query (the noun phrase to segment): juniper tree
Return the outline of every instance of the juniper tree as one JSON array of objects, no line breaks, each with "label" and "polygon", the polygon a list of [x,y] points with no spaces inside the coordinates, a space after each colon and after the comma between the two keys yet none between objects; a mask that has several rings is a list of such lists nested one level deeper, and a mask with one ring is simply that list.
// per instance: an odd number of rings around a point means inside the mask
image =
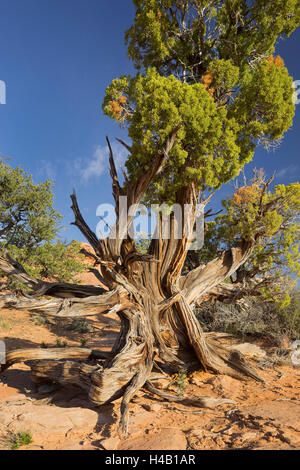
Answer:
[{"label": "juniper tree", "polygon": [[[222,201],[223,208],[213,221],[207,221],[205,225],[205,242],[201,250],[189,251],[187,256],[185,268],[189,270],[194,268],[200,264],[204,264],[219,256],[223,250],[229,249],[230,246],[239,245],[242,239],[251,239],[256,229],[261,231],[251,254],[244,264],[240,266],[232,276],[209,292],[208,300],[214,299],[228,303],[232,303],[250,296],[262,302],[272,302],[278,310],[289,305],[290,295],[300,276],[299,249],[299,242],[300,226],[299,222],[300,204],[300,183],[293,183],[286,186],[282,184],[277,185],[271,190],[261,192],[265,184],[263,171],[256,172],[250,184],[245,183],[237,188],[235,193]],[[266,209],[260,215],[259,226],[257,222],[257,216],[261,208],[260,198]]]},{"label": "juniper tree", "polygon": [[[53,207],[53,199],[52,184],[50,180],[36,185],[33,181],[32,176],[19,167],[14,168],[5,160],[0,158],[0,254],[5,252],[17,262],[22,264],[30,274],[63,282],[72,279],[77,274],[83,270],[83,258],[80,252],[80,244],[74,241],[70,244],[57,240],[59,229],[59,221],[63,218]],[[0,270],[0,276],[3,280],[2,287],[10,289],[23,286],[11,277],[7,279],[4,272]]]},{"label": "juniper tree", "polygon": [[[74,383],[88,391],[91,401],[100,406],[121,397],[121,429],[127,430],[129,401],[142,386],[168,400],[182,400],[156,389],[151,381],[151,372],[158,368],[170,373],[199,368],[240,378],[245,375],[261,381],[257,373],[239,352],[220,344],[215,336],[204,334],[193,312],[193,306],[237,272],[253,253],[262,237],[270,236],[268,215],[287,203],[284,194],[269,200],[265,196],[271,181],[264,182],[257,190],[257,209],[251,214],[250,233],[244,231],[215,258],[184,274],[183,268],[191,241],[198,203],[205,207],[216,190],[236,176],[253,157],[257,145],[274,146],[291,126],[294,113],[292,80],[282,58],[275,53],[276,42],[282,36],[289,36],[299,24],[300,9],[298,0],[180,0],[134,0],[136,10],[133,25],[126,33],[128,53],[138,70],[136,75],[116,78],[107,88],[103,104],[103,112],[129,131],[130,144],[121,141],[129,152],[123,184],[119,181],[109,140],[111,178],[117,218],[112,233],[116,236],[99,240],[86,223],[79,209],[75,194],[71,196],[75,223],[95,250],[95,263],[99,265],[107,291],[97,288],[44,283],[23,272],[18,274],[32,289],[35,296],[45,294],[55,297],[74,296],[67,300],[45,300],[18,299],[17,305],[43,307],[46,313],[61,317],[76,317],[113,311],[119,315],[121,322],[120,333],[110,353],[94,352],[87,349],[35,350],[8,354],[6,367],[18,360],[36,359],[32,364],[32,376],[35,381],[50,380],[64,383]],[[123,214],[119,196],[126,196],[130,207],[141,202],[175,204],[183,209],[187,203],[191,209],[187,220],[177,220],[172,210],[170,218],[170,238],[163,238],[163,218],[159,217],[156,232],[145,254],[136,249],[133,238],[126,235],[133,222],[133,212]],[[201,406],[219,405],[223,400],[200,398],[188,402]],[[88,359],[92,355],[104,360],[98,364],[63,360],[67,358]],[[16,266],[2,258],[1,268],[16,275]],[[181,221],[183,229],[181,237],[174,236]]]}]

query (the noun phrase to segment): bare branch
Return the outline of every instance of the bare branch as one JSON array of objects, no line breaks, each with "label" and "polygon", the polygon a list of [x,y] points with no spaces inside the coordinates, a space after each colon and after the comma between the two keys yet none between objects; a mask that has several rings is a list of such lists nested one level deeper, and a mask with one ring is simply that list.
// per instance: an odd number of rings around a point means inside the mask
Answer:
[{"label": "bare branch", "polygon": [[200,297],[222,282],[232,274],[248,259],[252,252],[254,247],[254,241],[250,241],[248,242],[241,242],[240,246],[223,252],[221,256],[213,260],[206,264],[200,266],[189,272],[186,276],[182,276],[180,280],[180,286],[188,292],[187,296],[187,300],[189,304],[193,303]]},{"label": "bare branch", "polygon": [[89,227],[85,221],[79,209],[75,192],[75,190],[71,196],[72,204],[71,208],[73,212],[75,217],[75,221],[72,224],[77,226],[81,232],[83,234],[90,244],[94,249],[97,255],[98,252],[99,254],[99,242],[95,234]]},{"label": "bare branch", "polygon": [[129,153],[132,153],[132,147],[130,146],[122,140],[118,138],[115,139],[120,143],[127,149]]},{"label": "bare branch", "polygon": [[[181,123],[173,129],[167,138],[165,146],[163,150],[159,151],[151,166],[148,170],[141,174],[136,182],[128,182],[127,199],[128,207],[132,208],[137,207],[154,177],[162,170],[163,164],[168,157],[169,153],[174,145],[177,134],[182,125]],[[109,252],[112,260],[117,261],[121,254],[121,248],[124,238],[126,238],[129,228],[132,223],[136,211],[133,211],[129,214],[120,214],[118,204],[116,209],[117,219],[116,223],[107,239],[102,241],[100,245],[104,245]],[[115,179],[115,171],[114,166],[110,168],[113,180]]]}]

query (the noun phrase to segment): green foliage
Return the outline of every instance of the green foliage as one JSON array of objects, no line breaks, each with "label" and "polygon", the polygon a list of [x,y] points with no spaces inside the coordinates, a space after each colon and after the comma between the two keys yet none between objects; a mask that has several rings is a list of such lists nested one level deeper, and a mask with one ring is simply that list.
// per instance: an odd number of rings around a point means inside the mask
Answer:
[{"label": "green foliage", "polygon": [[298,0],[256,0],[250,3],[246,0],[226,0],[222,3],[217,20],[221,30],[217,47],[220,55],[226,57],[233,57],[235,62],[244,64],[249,57],[254,59],[260,56],[274,52],[276,40],[281,36],[288,36],[299,26],[300,20],[300,5]]},{"label": "green foliage", "polygon": [[22,446],[28,445],[33,442],[33,439],[31,433],[21,431],[17,433],[10,432],[6,441],[6,445],[12,449],[12,450],[16,450],[18,449]]},{"label": "green foliage", "polygon": [[185,370],[181,370],[180,372],[172,375],[169,383],[167,387],[168,388],[172,387],[170,386],[175,386],[177,390],[177,396],[179,397],[183,397],[184,395],[184,391],[188,384],[187,383],[187,371]]},{"label": "green foliage", "polygon": [[56,347],[60,348],[64,348],[68,346],[67,342],[66,341],[62,341],[59,339],[57,339],[56,342]]},{"label": "green foliage", "polygon": [[279,320],[281,325],[285,330],[286,334],[293,340],[299,339],[300,335],[300,293],[299,289],[295,289],[291,292],[290,299],[290,303],[279,311]]},{"label": "green foliage", "polygon": [[[0,251],[5,248],[14,260],[22,264],[31,275],[61,282],[74,280],[74,276],[84,270],[84,256],[80,254],[80,244],[74,240],[69,244],[55,240],[59,230],[58,222],[63,218],[53,207],[52,183],[48,180],[44,183],[34,184],[32,177],[20,168],[13,168],[5,161],[0,158]],[[22,287],[15,280],[9,278],[8,283],[9,288]],[[5,276],[0,273],[0,278]]]},{"label": "green foliage", "polygon": [[133,0],[136,10],[134,23],[125,34],[125,39],[128,46],[128,55],[134,62],[136,68],[155,66],[161,73],[181,75],[184,70],[191,81],[197,79],[198,75],[206,71],[209,62],[216,57],[226,60],[232,58],[234,65],[241,67],[247,67],[248,63],[261,57],[267,56],[273,53],[276,41],[279,36],[289,36],[300,23],[300,6],[298,0],[257,0],[253,1],[239,0]]},{"label": "green foliage", "polygon": [[0,158],[0,242],[20,248],[26,247],[31,248],[37,246],[45,240],[49,241],[54,240],[58,229],[57,224],[62,218],[57,211],[53,210],[53,194],[51,190],[53,184],[48,180],[44,183],[34,184],[31,176],[20,168],[13,168],[6,162]]},{"label": "green foliage", "polygon": [[[282,308],[288,305],[290,300],[289,292],[294,287],[297,277],[300,278],[299,245],[300,226],[298,217],[300,210],[300,183],[294,183],[287,185],[276,185],[273,190],[263,192],[261,185],[254,182],[250,185],[239,188],[232,197],[227,197],[223,202],[224,213],[217,216],[214,221],[208,222],[206,232],[204,246],[197,255],[194,261],[196,265],[207,262],[219,255],[222,250],[229,248],[244,240],[256,239],[255,247],[252,254],[240,270],[243,275],[243,279],[251,282],[259,279],[263,281],[258,291],[258,295],[269,301],[275,301],[278,307]],[[193,267],[187,264],[187,268]]]},{"label": "green foliage", "polygon": [[0,331],[6,329],[8,329],[10,327],[10,323],[2,317],[0,315]]},{"label": "green foliage", "polygon": [[33,320],[35,325],[38,326],[46,325],[51,323],[48,318],[44,317],[45,316],[37,315],[39,316],[35,316],[31,319]]},{"label": "green foliage", "polygon": [[[177,135],[176,142],[170,153],[169,158],[162,174],[154,182],[157,191],[152,194],[152,200],[173,202],[175,194],[181,187],[194,181],[200,189],[218,187],[238,174],[241,167],[240,156],[240,147],[238,143],[239,125],[234,117],[229,118],[225,107],[218,107],[202,83],[191,84],[183,83],[172,76],[168,77],[160,76],[154,68],[147,70],[146,75],[138,75],[134,79],[124,77],[114,80],[111,85],[107,88],[103,106],[104,112],[118,121],[127,115],[127,107],[121,116],[115,115],[110,103],[118,98],[120,93],[127,97],[126,105],[135,111],[125,120],[128,126],[128,133],[132,140],[132,153],[126,164],[129,175],[132,179],[138,178],[142,172],[148,169],[157,153],[158,149],[162,148],[170,132],[181,123],[183,124]],[[242,157],[249,160],[253,152]]]},{"label": "green foliage", "polygon": [[135,246],[138,252],[142,254],[146,254],[150,245],[151,239],[150,235],[142,233],[140,237],[136,240],[135,241]]},{"label": "green foliage", "polygon": [[292,88],[293,79],[289,75],[287,70],[281,62],[270,56],[269,60],[264,60],[252,68],[248,68],[243,75],[240,82],[240,90],[234,102],[231,107],[230,112],[238,121],[243,129],[243,136],[245,140],[258,138],[267,143],[280,139],[292,124],[292,120],[294,115],[294,107],[292,104],[293,86]]},{"label": "green foliage", "polygon": [[209,88],[217,89],[220,96],[224,96],[232,89],[236,86],[239,80],[239,67],[233,65],[231,60],[219,59],[214,59],[209,63],[208,68],[208,73],[201,77],[202,82],[207,83],[209,79]]},{"label": "green foliage", "polygon": [[[262,192],[259,184],[253,183],[253,184],[239,188],[232,198],[228,197],[222,203],[226,212],[218,216],[216,220],[220,226],[219,231],[219,236],[224,237],[224,240],[235,239],[243,239],[248,240],[258,233],[262,236],[270,238],[279,236],[285,240],[287,247],[293,244],[297,239],[297,231],[299,234],[299,227],[296,223],[296,218],[299,213],[300,207],[300,183],[293,183],[289,185],[276,185],[272,191]],[[261,207],[265,208],[261,214]],[[283,233],[280,229],[284,229]]]},{"label": "green foliage", "polygon": [[132,181],[148,169],[157,153],[162,150],[168,135],[177,126],[181,124],[175,143],[162,170],[149,189],[146,201],[173,203],[181,187],[194,183],[199,190],[216,189],[238,175],[240,171],[253,157],[255,148],[260,142],[268,147],[277,143],[292,124],[294,112],[292,80],[281,57],[273,57],[276,42],[279,36],[289,35],[300,23],[300,6],[298,0],[257,0],[250,3],[245,0],[182,0],[134,0],[136,11],[134,23],[125,35],[128,46],[128,54],[137,67],[145,70],[134,77],[124,76],[114,80],[107,88],[103,104],[103,112],[128,129],[128,134],[132,141],[132,152],[125,164]]},{"label": "green foliage", "polygon": [[77,318],[73,319],[71,324],[66,326],[66,329],[73,331],[74,331],[81,333],[88,333],[93,331],[93,327],[88,323],[88,321],[82,318]]},{"label": "green foliage", "polygon": [[36,277],[41,277],[55,280],[61,282],[74,281],[74,276],[85,269],[83,262],[85,257],[80,252],[81,248],[79,242],[74,240],[69,244],[59,241],[55,243],[45,242],[44,244],[37,246],[34,250],[26,247],[19,249],[10,245],[8,247],[11,254],[14,259],[21,263],[30,274]]}]

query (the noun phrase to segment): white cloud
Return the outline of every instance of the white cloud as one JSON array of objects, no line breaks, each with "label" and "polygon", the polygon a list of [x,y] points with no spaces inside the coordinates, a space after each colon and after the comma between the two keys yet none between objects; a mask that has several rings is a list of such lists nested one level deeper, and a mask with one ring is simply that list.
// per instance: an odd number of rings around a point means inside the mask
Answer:
[{"label": "white cloud", "polygon": [[54,180],[56,176],[56,171],[52,163],[48,161],[44,160],[41,160],[39,163],[40,166],[37,174],[44,177],[44,175],[47,179]]},{"label": "white cloud", "polygon": [[[94,151],[92,158],[90,160],[84,159],[76,159],[74,166],[78,170],[83,181],[86,182],[95,177],[98,177],[105,173],[109,171],[109,151],[108,146],[97,146]],[[116,168],[119,172],[120,166],[124,167],[125,162],[127,158],[128,154],[127,150],[119,143],[112,143],[112,149],[114,157]]]},{"label": "white cloud", "polygon": [[283,168],[277,172],[276,176],[278,177],[276,178],[282,178],[286,176],[290,176],[298,173],[299,167],[296,165],[290,165],[289,167]]}]

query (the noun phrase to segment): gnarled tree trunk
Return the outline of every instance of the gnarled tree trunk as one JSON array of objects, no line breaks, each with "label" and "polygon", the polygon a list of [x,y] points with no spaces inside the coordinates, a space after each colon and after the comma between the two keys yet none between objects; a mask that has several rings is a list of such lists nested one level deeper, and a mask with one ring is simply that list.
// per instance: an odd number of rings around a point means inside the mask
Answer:
[{"label": "gnarled tree trunk", "polygon": [[[97,405],[106,404],[122,396],[121,413],[121,427],[123,432],[127,432],[128,420],[128,408],[130,400],[143,385],[152,393],[157,393],[169,400],[181,400],[174,396],[157,391],[151,383],[151,370],[158,368],[168,373],[183,370],[193,370],[198,367],[239,378],[246,376],[261,380],[257,374],[240,353],[220,344],[215,336],[204,334],[193,312],[194,303],[211,292],[216,292],[219,286],[247,260],[253,248],[254,241],[241,241],[240,246],[223,253],[220,257],[183,275],[181,273],[188,250],[195,219],[195,211],[199,196],[193,185],[183,188],[178,192],[176,201],[183,209],[185,204],[190,204],[193,209],[188,220],[182,220],[183,233],[180,239],[175,238],[177,219],[171,214],[169,239],[163,239],[164,226],[161,220],[157,227],[157,238],[152,239],[147,255],[137,253],[133,240],[126,236],[134,215],[120,213],[119,196],[128,196],[128,207],[139,204],[154,177],[159,171],[174,143],[178,127],[170,134],[163,151],[158,153],[151,169],[146,172],[135,182],[128,182],[123,189],[119,184],[109,140],[111,177],[113,181],[113,192],[116,204],[117,221],[113,230],[116,236],[99,241],[85,222],[79,210],[75,194],[71,196],[76,225],[85,236],[94,249],[107,290],[91,286],[79,286],[72,284],[41,282],[29,276],[22,267],[6,256],[0,257],[0,268],[9,275],[13,275],[33,290],[29,295],[7,296],[2,299],[2,304],[36,311],[58,317],[75,317],[116,312],[121,320],[120,332],[110,354],[79,348],[69,348],[65,350],[27,350],[8,353],[5,368],[18,361],[32,360],[32,376],[34,381],[54,381],[64,384],[73,383],[87,391],[92,402]],[[216,406],[223,401],[211,399],[199,399],[190,403],[200,406]],[[54,298],[43,300],[37,299],[41,294]],[[91,358],[103,359],[101,363],[89,362]]]}]

